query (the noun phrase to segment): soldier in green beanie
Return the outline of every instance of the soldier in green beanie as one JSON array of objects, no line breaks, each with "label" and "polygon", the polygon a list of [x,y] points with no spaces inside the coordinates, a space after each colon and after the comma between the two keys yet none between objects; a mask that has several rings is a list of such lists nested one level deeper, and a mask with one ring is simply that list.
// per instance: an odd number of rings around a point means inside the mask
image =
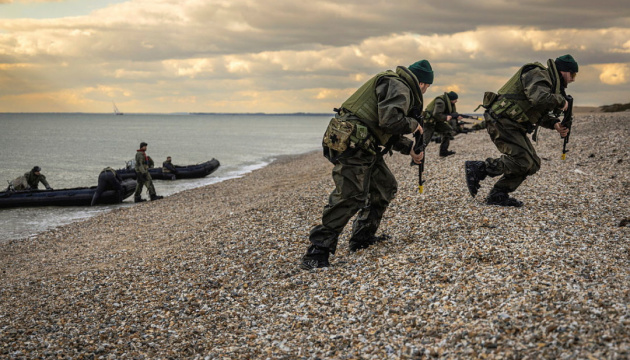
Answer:
[{"label": "soldier in green beanie", "polygon": [[546,67],[537,62],[524,65],[517,72],[496,94],[486,92],[483,105],[486,109],[484,116],[488,133],[497,148],[503,155],[499,158],[489,158],[484,161],[466,161],[465,166],[467,186],[471,195],[475,197],[482,181],[488,176],[492,177],[501,176],[486,198],[486,204],[493,205],[521,207],[524,203],[508,195],[519,187],[526,177],[534,174],[540,169],[541,161],[527,135],[534,132],[538,126],[556,130],[563,137],[567,136],[569,131],[552,112],[566,111],[568,107],[565,90],[569,83],[574,82],[578,71],[578,64],[572,56],[567,54],[554,59],[548,59]]},{"label": "soldier in green beanie", "polygon": [[322,222],[309,232],[310,245],[299,266],[307,270],[329,266],[329,256],[336,252],[339,235],[353,216],[358,213],[349,242],[350,252],[368,247],[387,237],[375,235],[385,211],[397,192],[397,182],[384,160],[384,156],[392,150],[411,155],[412,161],[418,164],[422,161],[424,153],[415,154],[412,149],[413,142],[403,135],[423,130],[417,119],[421,113],[424,93],[433,82],[433,71],[428,60],[421,60],[407,67],[398,66],[395,71],[389,70],[380,73],[371,78],[343,103],[330,123],[323,138],[324,156],[334,164],[332,176],[336,187],[323,211]]},{"label": "soldier in green beanie", "polygon": [[428,104],[423,114],[425,120],[424,127],[424,141],[427,145],[431,142],[432,136],[436,133],[440,135],[441,140],[439,156],[446,157],[456,153],[448,149],[451,141],[458,132],[459,127],[458,120],[464,119],[460,116],[454,118],[451,114],[456,113],[456,104],[458,100],[458,94],[453,91],[451,91],[435,98],[432,102]]}]

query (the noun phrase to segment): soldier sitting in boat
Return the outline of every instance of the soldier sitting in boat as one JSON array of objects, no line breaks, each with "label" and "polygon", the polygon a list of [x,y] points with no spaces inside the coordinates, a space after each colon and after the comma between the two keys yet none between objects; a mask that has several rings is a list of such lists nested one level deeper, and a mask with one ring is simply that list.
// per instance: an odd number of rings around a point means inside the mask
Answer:
[{"label": "soldier sitting in boat", "polygon": [[178,171],[176,168],[172,163],[172,159],[171,156],[167,156],[166,161],[163,162],[162,172],[165,179],[169,177],[169,175],[171,180],[175,180],[177,173],[178,175]]},{"label": "soldier sitting in boat", "polygon": [[52,190],[52,189],[46,179],[45,175],[41,174],[41,168],[38,166],[34,166],[32,170],[17,178],[10,182],[8,190],[37,190],[40,182],[44,185],[47,190]]}]

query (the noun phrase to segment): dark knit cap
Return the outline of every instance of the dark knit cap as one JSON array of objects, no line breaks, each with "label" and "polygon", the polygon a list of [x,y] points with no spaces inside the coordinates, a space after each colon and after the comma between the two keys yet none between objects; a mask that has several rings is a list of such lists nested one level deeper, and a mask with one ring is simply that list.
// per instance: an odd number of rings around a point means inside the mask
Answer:
[{"label": "dark knit cap", "polygon": [[555,64],[558,71],[573,72],[577,73],[578,71],[578,65],[574,58],[569,54],[566,54],[555,59]]},{"label": "dark knit cap", "polygon": [[41,168],[38,166],[34,166],[32,170],[32,172],[37,172],[41,171]]},{"label": "dark knit cap", "polygon": [[458,94],[453,91],[450,91],[447,95],[450,100],[454,100],[458,99]]},{"label": "dark knit cap", "polygon": [[433,83],[434,76],[432,68],[430,64],[427,60],[420,60],[409,66],[408,68],[416,77],[420,83],[431,84]]}]

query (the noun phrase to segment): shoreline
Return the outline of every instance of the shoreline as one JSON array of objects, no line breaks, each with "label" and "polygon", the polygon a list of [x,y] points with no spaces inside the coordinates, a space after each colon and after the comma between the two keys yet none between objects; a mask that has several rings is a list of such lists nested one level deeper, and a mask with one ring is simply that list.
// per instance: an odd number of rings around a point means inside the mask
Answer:
[{"label": "shoreline", "polygon": [[627,146],[630,130],[630,114],[577,114],[576,119],[566,162],[558,159],[563,142],[549,130],[541,129],[536,149],[543,161],[541,171],[527,179],[514,195],[526,204],[517,210],[480,204],[494,181],[484,180],[477,199],[471,199],[464,185],[463,162],[498,155],[485,131],[456,136],[450,147],[458,153],[448,158],[437,157],[438,144],[428,145],[424,195],[417,194],[417,169],[409,167],[409,158],[398,154],[385,159],[398,181],[399,192],[382,220],[380,231],[393,239],[353,254],[346,247],[351,224],[344,229],[330,269],[307,272],[296,267],[308,244],[308,232],[318,222],[332,187],[331,166],[319,151],[280,157],[270,164],[238,178],[180,192],[159,201],[118,209],[28,238],[0,244],[0,354],[13,357],[90,356],[106,358],[136,357],[241,358],[411,358],[425,356],[452,358],[558,358],[569,357],[622,358],[630,355],[630,275],[630,228],[619,224],[630,216],[630,151]]},{"label": "shoreline", "polygon": [[[64,215],[52,214],[45,214],[46,218],[43,220],[48,224],[32,233],[26,234],[18,229],[16,235],[6,234],[6,238],[0,238],[0,244],[10,241],[18,241],[23,240],[37,236],[47,231],[76,222],[84,221],[94,216],[114,210],[122,207],[135,206],[131,197],[121,204],[107,206],[89,207],[62,207],[58,208]],[[312,152],[316,152],[319,150],[313,150],[302,153],[285,155],[274,155],[260,160],[260,162],[241,166],[239,170],[229,172],[218,177],[214,177],[204,178],[214,182],[183,189],[173,193],[168,192],[168,196],[184,191],[186,191],[245,176],[250,173],[264,167],[268,166],[279,158],[287,156],[298,156]],[[0,211],[24,211],[37,212],[48,209],[47,207],[37,207],[23,208],[17,207],[15,208],[0,209]],[[42,219],[37,215],[33,214],[33,218]],[[203,179],[188,179],[196,181]]]}]

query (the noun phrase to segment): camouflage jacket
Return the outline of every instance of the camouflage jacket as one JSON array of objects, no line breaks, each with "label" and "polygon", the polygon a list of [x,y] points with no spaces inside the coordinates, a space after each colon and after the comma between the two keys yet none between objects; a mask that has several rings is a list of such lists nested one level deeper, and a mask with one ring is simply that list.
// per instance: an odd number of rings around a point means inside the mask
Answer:
[{"label": "camouflage jacket", "polygon": [[148,158],[144,152],[140,150],[139,149],[136,153],[135,160],[135,171],[141,173],[146,174],[148,171],[149,166],[148,162]]},{"label": "camouflage jacket", "polygon": [[499,116],[509,118],[525,125],[526,123],[535,124],[552,129],[557,120],[549,112],[563,108],[566,100],[562,94],[562,80],[553,60],[549,60],[546,69],[541,63],[534,63],[525,65],[498,91],[499,97],[490,108]]},{"label": "camouflage jacket", "polygon": [[29,186],[34,189],[37,189],[40,182],[47,188],[50,188],[49,184],[46,179],[45,175],[42,174],[38,175],[31,171],[24,174],[25,177]]}]

